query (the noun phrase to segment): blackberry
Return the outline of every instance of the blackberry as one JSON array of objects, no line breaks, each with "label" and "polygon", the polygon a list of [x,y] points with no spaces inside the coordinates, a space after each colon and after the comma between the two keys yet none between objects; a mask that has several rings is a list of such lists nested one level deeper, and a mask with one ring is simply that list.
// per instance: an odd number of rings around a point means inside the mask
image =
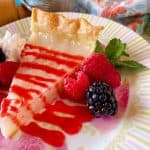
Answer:
[{"label": "blackberry", "polygon": [[6,57],[1,48],[0,49],[0,62],[4,62],[6,58]]},{"label": "blackberry", "polygon": [[113,89],[107,84],[104,82],[94,82],[87,90],[86,96],[87,98],[87,104],[90,111],[95,117],[110,116],[112,116],[116,114],[118,105],[115,97]]}]

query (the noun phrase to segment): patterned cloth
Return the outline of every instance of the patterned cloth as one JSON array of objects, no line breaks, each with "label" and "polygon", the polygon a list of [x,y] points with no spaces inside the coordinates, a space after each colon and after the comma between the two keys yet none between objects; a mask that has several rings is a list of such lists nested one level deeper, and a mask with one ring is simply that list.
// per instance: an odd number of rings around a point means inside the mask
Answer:
[{"label": "patterned cloth", "polygon": [[80,11],[93,14],[111,19],[112,19],[127,26],[136,32],[137,32],[143,36],[150,41],[150,0],[78,0],[78,7],[79,11]]}]

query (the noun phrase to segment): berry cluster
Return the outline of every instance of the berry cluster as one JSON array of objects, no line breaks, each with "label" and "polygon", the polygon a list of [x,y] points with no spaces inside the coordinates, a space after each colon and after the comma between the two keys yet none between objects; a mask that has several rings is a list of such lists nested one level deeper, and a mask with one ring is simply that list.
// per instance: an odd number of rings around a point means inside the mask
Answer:
[{"label": "berry cluster", "polygon": [[93,115],[97,117],[106,116],[112,116],[116,114],[117,110],[117,102],[114,94],[113,89],[119,86],[121,81],[121,78],[119,73],[116,69],[109,61],[104,54],[93,54],[93,55],[86,60],[85,60],[81,66],[80,70],[77,74],[76,72],[75,78],[74,78],[70,76],[65,78],[64,81],[64,90],[66,95],[72,100],[76,102],[80,102],[84,100],[86,97],[87,101],[87,105],[90,111]]}]

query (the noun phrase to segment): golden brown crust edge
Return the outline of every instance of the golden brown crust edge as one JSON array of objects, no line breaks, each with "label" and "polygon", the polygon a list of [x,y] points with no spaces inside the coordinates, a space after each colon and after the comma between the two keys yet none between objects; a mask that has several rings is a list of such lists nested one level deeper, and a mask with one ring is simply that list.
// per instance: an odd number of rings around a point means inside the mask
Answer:
[{"label": "golden brown crust edge", "polygon": [[90,37],[96,39],[99,33],[103,28],[103,26],[95,26],[90,23],[85,19],[84,18],[76,19],[71,19],[67,18],[60,14],[51,12],[46,12],[36,8],[33,8],[32,10],[32,14],[31,19],[32,17],[31,26],[31,31],[34,32],[46,32],[59,31],[67,34],[84,35],[92,36]]}]

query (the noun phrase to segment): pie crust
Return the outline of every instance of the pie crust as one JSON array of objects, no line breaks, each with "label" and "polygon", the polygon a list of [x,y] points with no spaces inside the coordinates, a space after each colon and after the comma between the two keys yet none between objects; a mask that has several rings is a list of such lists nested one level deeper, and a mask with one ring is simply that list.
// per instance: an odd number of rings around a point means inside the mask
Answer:
[{"label": "pie crust", "polygon": [[101,29],[102,31],[103,27],[104,26],[95,26],[90,23],[85,19],[84,18],[74,19],[70,19],[60,14],[54,13],[51,12],[51,13],[43,11],[39,9],[35,8],[33,8],[32,13],[32,18],[31,31],[34,32],[41,32],[45,33],[50,32],[56,31],[54,32],[64,33],[70,35],[77,35],[75,36],[85,35],[87,38],[94,39],[94,40],[98,38],[97,37]]}]

